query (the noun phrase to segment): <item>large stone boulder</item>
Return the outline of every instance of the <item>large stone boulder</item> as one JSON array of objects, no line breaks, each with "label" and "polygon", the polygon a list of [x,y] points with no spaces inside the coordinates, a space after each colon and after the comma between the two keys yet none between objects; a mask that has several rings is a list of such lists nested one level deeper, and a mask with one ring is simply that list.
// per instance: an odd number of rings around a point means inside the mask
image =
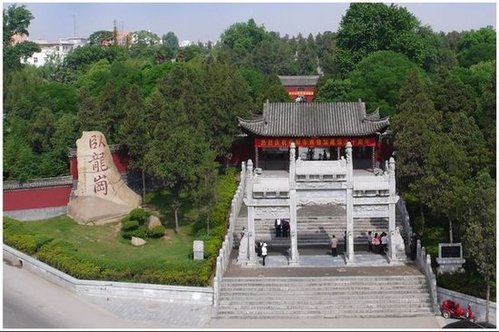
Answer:
[{"label": "large stone boulder", "polygon": [[162,224],[160,220],[157,216],[152,215],[150,216],[149,216],[145,224],[145,225],[148,230],[152,230],[153,228],[157,226],[161,226]]},{"label": "large stone boulder", "polygon": [[119,220],[133,209],[139,207],[141,203],[141,197],[128,187],[121,177],[120,173],[115,165],[108,145],[105,137],[100,131],[84,131],[81,138],[76,141],[77,150],[78,180],[77,187],[74,193],[76,197],[70,201],[68,205],[68,215],[81,224],[100,224]]}]

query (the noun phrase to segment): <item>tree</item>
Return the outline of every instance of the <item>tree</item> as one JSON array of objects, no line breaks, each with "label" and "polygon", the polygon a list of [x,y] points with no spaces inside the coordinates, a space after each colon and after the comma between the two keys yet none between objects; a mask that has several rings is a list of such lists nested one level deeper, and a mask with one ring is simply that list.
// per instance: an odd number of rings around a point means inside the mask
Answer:
[{"label": "tree", "polygon": [[435,85],[433,97],[435,103],[435,107],[445,113],[452,112],[463,112],[470,116],[477,109],[476,104],[471,87],[466,85],[455,75],[446,75],[441,78],[441,80]]},{"label": "tree", "polygon": [[236,23],[232,25],[221,34],[220,41],[217,45],[216,57],[224,58],[228,61],[237,65],[243,65],[250,64],[253,51],[264,41],[272,39],[271,35],[267,32],[263,26],[257,26],[253,18],[246,23]]},{"label": "tree", "polygon": [[191,190],[202,184],[205,175],[211,173],[216,166],[214,161],[215,157],[215,152],[211,150],[207,142],[199,130],[189,125],[174,125],[175,130],[171,131],[171,126],[166,123],[156,127],[156,137],[151,141],[151,145],[145,157],[148,168],[158,177],[163,180],[168,188],[170,188],[173,198],[172,207],[174,211],[175,221],[175,228],[178,233],[180,226],[178,213],[181,206],[180,201],[181,194],[186,191]]},{"label": "tree", "polygon": [[23,5],[19,7],[15,4],[3,10],[3,58],[4,80],[10,70],[20,69],[21,65],[21,59],[26,59],[36,52],[40,52],[40,47],[35,43],[29,41],[25,41],[18,43],[14,43],[13,38],[15,35],[22,36],[29,36],[28,28],[34,17],[30,11]]},{"label": "tree", "polygon": [[[454,142],[445,134],[440,134],[438,139],[430,146],[425,162],[424,160],[422,176],[413,183],[414,191],[418,193],[422,203],[429,207],[434,215],[438,216],[448,221],[449,239],[452,244],[454,241],[455,223],[459,221],[465,207],[464,199],[467,189],[465,181],[471,176],[471,166],[468,161],[465,149]],[[458,224],[457,229],[458,235],[460,229]]]},{"label": "tree", "polygon": [[324,75],[337,75],[338,71],[334,62],[334,54],[336,50],[336,33],[326,31],[322,34],[318,33],[315,39],[316,43],[317,53],[319,61],[319,66]]},{"label": "tree", "polygon": [[320,87],[314,100],[317,102],[344,102],[349,101],[349,96],[352,90],[352,83],[350,79],[331,79],[333,78],[327,80],[325,84]]},{"label": "tree", "polygon": [[367,101],[370,109],[373,110],[379,107],[382,115],[391,115],[395,113],[396,105],[399,99],[399,91],[404,84],[408,70],[417,69],[417,65],[410,61],[407,57],[402,54],[391,51],[378,51],[372,53],[365,57],[347,77],[351,82],[351,90],[348,96],[348,100],[356,100],[361,99]]},{"label": "tree", "polygon": [[487,172],[482,172],[476,177],[470,180],[470,189],[468,193],[466,208],[462,216],[466,225],[463,239],[465,251],[468,258],[475,263],[478,271],[484,278],[486,282],[486,312],[485,318],[488,323],[489,321],[490,291],[491,285],[496,279],[496,184]]},{"label": "tree", "polygon": [[149,31],[143,30],[139,30],[141,31],[132,32],[132,44],[138,45],[151,46],[159,43],[161,39],[158,35]]},{"label": "tree", "polygon": [[391,118],[391,127],[393,131],[395,155],[397,162],[397,184],[401,191],[410,195],[416,202],[419,207],[421,227],[420,234],[424,228],[425,222],[425,210],[421,200],[422,195],[419,191],[418,182],[425,174],[425,163],[428,158],[431,146],[437,143],[442,131],[441,124],[442,122],[440,113],[436,111],[432,102],[428,95],[429,87],[421,73],[417,70],[413,69],[408,72],[405,84],[400,92],[400,103],[397,108],[398,113]]},{"label": "tree", "polygon": [[120,100],[118,106],[123,117],[119,124],[118,133],[118,141],[127,151],[130,159],[128,165],[131,170],[140,169],[142,174],[143,200],[144,202],[146,190],[145,185],[145,175],[147,170],[145,163],[145,156],[148,150],[148,146],[150,143],[152,130],[155,122],[153,118],[147,110],[149,109],[143,105],[138,86],[133,84],[127,92],[124,99]]},{"label": "tree", "polygon": [[87,42],[89,45],[106,46],[112,45],[114,43],[115,37],[112,31],[103,30],[99,30],[91,34],[88,38]]},{"label": "tree", "polygon": [[179,47],[179,42],[177,37],[174,32],[169,31],[166,35],[163,35],[162,38],[162,44],[170,48],[175,54]]},{"label": "tree", "polygon": [[340,22],[340,26],[336,38],[336,43],[338,50],[336,54],[336,64],[342,73],[347,73],[359,62],[370,53],[381,50],[392,50],[404,54],[412,61],[419,65],[423,64],[427,56],[424,43],[424,39],[418,32],[420,25],[418,21],[406,8],[380,3],[352,3]]},{"label": "tree", "polygon": [[457,44],[457,57],[461,66],[468,67],[471,65],[478,63],[482,61],[493,60],[496,58],[496,33],[492,27],[485,27],[487,28],[482,28],[476,31],[474,30],[468,31],[463,33],[462,36]]}]

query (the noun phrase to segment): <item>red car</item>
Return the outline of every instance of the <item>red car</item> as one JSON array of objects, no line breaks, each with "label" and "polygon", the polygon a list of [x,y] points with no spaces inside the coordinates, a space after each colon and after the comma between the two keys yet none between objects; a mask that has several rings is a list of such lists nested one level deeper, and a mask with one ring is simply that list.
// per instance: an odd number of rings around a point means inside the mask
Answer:
[{"label": "red car", "polygon": [[457,303],[451,300],[444,300],[441,305],[441,313],[444,318],[452,318],[463,319],[472,321],[476,321],[474,315],[471,309],[471,305],[469,303],[466,311]]}]

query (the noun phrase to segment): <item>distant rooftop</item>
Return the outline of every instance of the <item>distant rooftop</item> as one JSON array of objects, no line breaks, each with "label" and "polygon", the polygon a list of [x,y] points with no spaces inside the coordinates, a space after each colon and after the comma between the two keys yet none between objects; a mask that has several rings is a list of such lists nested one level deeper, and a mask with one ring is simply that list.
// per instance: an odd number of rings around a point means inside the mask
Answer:
[{"label": "distant rooftop", "polygon": [[320,76],[318,75],[315,75],[311,76],[278,76],[283,86],[316,86]]}]

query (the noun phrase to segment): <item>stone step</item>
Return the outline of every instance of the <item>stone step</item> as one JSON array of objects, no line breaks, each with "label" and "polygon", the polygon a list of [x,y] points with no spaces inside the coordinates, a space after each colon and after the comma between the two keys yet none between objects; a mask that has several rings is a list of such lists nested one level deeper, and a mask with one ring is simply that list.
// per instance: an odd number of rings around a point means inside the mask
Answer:
[{"label": "stone step", "polygon": [[258,311],[263,312],[268,311],[276,313],[280,311],[287,312],[294,310],[303,312],[312,311],[339,311],[344,312],[352,310],[356,310],[359,306],[363,306],[364,310],[368,309],[383,310],[389,309],[396,312],[406,310],[410,307],[412,311],[429,309],[429,301],[426,303],[413,303],[409,302],[403,303],[392,303],[388,304],[379,302],[364,303],[360,302],[344,303],[294,303],[278,303],[274,305],[269,305],[263,301],[251,305],[242,304],[238,305],[236,303],[220,305],[219,309],[227,312],[250,311]]},{"label": "stone step", "polygon": [[[379,293],[377,297],[372,294],[364,296],[354,297],[349,297],[345,294],[341,295],[334,294],[334,296],[324,297],[320,297],[315,294],[306,294],[283,297],[276,293],[274,297],[269,296],[253,297],[247,296],[247,293],[235,293],[233,296],[229,294],[221,294],[220,301],[227,305],[257,305],[263,302],[270,305],[290,304],[294,304],[297,302],[304,304],[331,304],[331,301],[341,301],[342,304],[378,303],[380,299]],[[384,299],[384,301],[388,301],[392,304],[401,304],[414,303],[418,304],[425,303],[430,303],[430,296],[416,293],[412,294],[410,293],[412,298],[400,297],[392,297],[391,295]],[[312,295],[314,297],[314,301],[310,300]]]},{"label": "stone step", "polygon": [[283,314],[263,312],[250,312],[242,313],[226,312],[222,311],[218,312],[217,317],[228,319],[252,319],[256,318],[261,319],[274,319],[278,318],[295,319],[327,319],[350,318],[382,318],[395,317],[393,318],[402,317],[415,317],[434,316],[434,314],[429,310],[414,311],[404,310],[400,312],[386,311],[375,311],[367,312],[354,309],[353,312],[323,312],[319,311],[307,313],[297,312]]}]

